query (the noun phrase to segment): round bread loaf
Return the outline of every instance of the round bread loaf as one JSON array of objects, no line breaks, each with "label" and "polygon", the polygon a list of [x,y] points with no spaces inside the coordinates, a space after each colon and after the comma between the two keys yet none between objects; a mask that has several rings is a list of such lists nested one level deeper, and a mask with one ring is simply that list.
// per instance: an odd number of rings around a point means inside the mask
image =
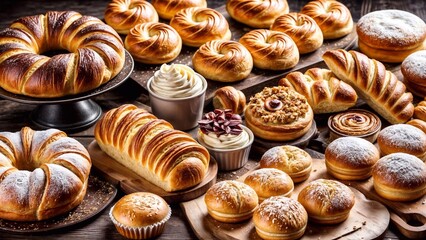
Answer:
[{"label": "round bread loaf", "polygon": [[328,145],[325,151],[325,161],[328,172],[338,179],[345,180],[362,180],[371,176],[371,172],[374,165],[380,158],[379,150],[370,142],[364,139],[356,137],[343,137],[335,140]]},{"label": "round bread loaf", "polygon": [[163,23],[145,23],[137,25],[131,29],[124,42],[125,47],[137,62],[149,64],[160,64],[169,62],[175,59],[181,51],[182,46],[182,42],[181,38],[174,28],[167,24]]},{"label": "round bread loaf", "polygon": [[148,1],[142,0],[112,0],[107,6],[104,16],[106,23],[116,30],[119,34],[128,34],[130,30],[135,26],[142,23],[151,22],[158,22],[159,18],[157,13],[154,7]]},{"label": "round bread loaf", "polygon": [[193,7],[207,7],[207,1],[205,0],[152,0],[151,2],[160,17],[164,19],[169,20],[179,11],[186,8]]},{"label": "round bread loaf", "polygon": [[[44,15],[37,15],[20,18],[9,27],[0,32],[0,87],[9,92],[40,98],[51,98],[80,93],[96,88],[116,76],[123,67],[125,59],[125,52],[121,38],[112,28],[96,18],[88,16],[83,16],[76,12],[68,11],[66,12],[48,12]],[[59,54],[50,57],[40,54],[59,49],[69,51],[69,53]]]},{"label": "round bread loaf", "polygon": [[392,201],[410,201],[421,197],[426,194],[426,168],[425,163],[418,158],[412,155],[404,153],[392,153],[380,159],[374,167],[372,172],[374,189],[381,196]]},{"label": "round bread loaf", "polygon": [[260,168],[275,168],[285,172],[292,178],[293,182],[297,183],[306,180],[310,175],[312,167],[312,159],[310,155],[305,151],[295,146],[288,145],[284,145],[271,148],[263,154],[259,163]]},{"label": "round bread loaf", "polygon": [[258,205],[258,196],[254,190],[244,183],[233,180],[226,180],[217,183],[210,187],[206,193],[204,199],[209,215],[218,221],[232,223],[240,222],[251,218],[253,213]]},{"label": "round bread loaf", "polygon": [[418,95],[422,97],[426,96],[426,50],[423,50],[412,53],[406,59],[404,59],[401,65],[401,71],[404,78],[404,82],[409,90],[414,94]]},{"label": "round bread loaf", "polygon": [[422,19],[411,13],[405,11],[392,9],[393,10],[382,10],[371,12],[361,17],[356,26],[359,42],[359,47],[362,52],[371,58],[386,62],[401,62],[410,54],[419,50],[425,49],[426,45],[426,24]]},{"label": "round bread loaf", "polygon": [[0,219],[5,219],[13,221],[35,221],[48,219],[66,213],[80,204],[85,196],[91,165],[91,159],[86,149],[77,140],[67,137],[66,133],[55,129],[51,129],[43,131],[34,131],[28,127],[23,127],[20,132],[0,132],[0,139],[0,183]]},{"label": "round bread loaf", "polygon": [[290,198],[282,196],[275,196],[267,199],[260,204],[258,209],[253,213],[253,221],[257,233],[262,239],[291,240],[299,239],[305,232],[307,226],[308,218],[307,212],[299,202]]},{"label": "round bread loaf", "polygon": [[215,91],[213,98],[213,105],[215,109],[231,109],[233,113],[240,114],[242,114],[245,108],[246,104],[246,98],[243,92],[234,88],[235,87],[229,86],[225,86]]},{"label": "round bread loaf", "polygon": [[348,218],[351,210],[355,203],[355,195],[349,187],[337,181],[325,179],[319,179],[309,183],[308,185],[301,190],[298,196],[298,201],[301,203],[308,213],[309,219],[316,223],[325,224],[334,224],[342,222]]},{"label": "round bread loaf", "polygon": [[251,54],[253,58],[254,66],[258,68],[272,70],[285,70],[294,67],[299,61],[299,52],[297,47],[293,40],[286,34],[281,32],[264,29],[255,29],[243,35],[238,41],[245,46]]},{"label": "round bread loaf", "polygon": [[275,19],[275,20],[271,26],[271,30],[283,32],[284,33],[291,37],[297,46],[300,54],[303,54],[315,51],[322,46],[323,42],[323,35],[321,30],[316,22],[312,18],[305,14],[301,13],[292,12],[287,14],[284,14]]}]

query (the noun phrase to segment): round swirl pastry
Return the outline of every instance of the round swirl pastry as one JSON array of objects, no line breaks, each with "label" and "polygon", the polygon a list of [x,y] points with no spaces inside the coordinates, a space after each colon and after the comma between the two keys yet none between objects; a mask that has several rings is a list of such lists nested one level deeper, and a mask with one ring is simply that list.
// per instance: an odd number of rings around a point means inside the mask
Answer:
[{"label": "round swirl pastry", "polygon": [[182,46],[182,41],[178,33],[169,25],[162,23],[145,23],[134,26],[126,37],[124,43],[125,47],[133,57],[137,61],[148,64],[160,64],[169,62],[175,59],[180,53]]},{"label": "round swirl pastry", "polygon": [[342,222],[348,218],[351,210],[355,203],[355,195],[349,187],[337,181],[325,179],[319,179],[311,182],[299,192],[298,200],[306,210],[310,220],[317,223],[324,224],[334,224]]},{"label": "round swirl pastry", "polygon": [[288,4],[286,0],[266,0],[262,1],[254,0],[228,0],[226,5],[226,9],[230,16],[237,21],[252,27],[255,28],[269,28],[277,17],[281,15],[289,12],[289,8]]},{"label": "round swirl pastry", "polygon": [[339,113],[338,113],[329,117],[328,124],[330,132],[330,142],[340,137],[349,136],[353,136],[363,138],[373,143],[376,141],[379,132],[381,128],[381,121],[379,117],[375,114],[369,111],[364,110],[360,109],[354,109]]},{"label": "round swirl pastry", "polygon": [[164,19],[169,20],[179,11],[186,8],[193,7],[207,7],[207,1],[205,0],[152,0],[152,4],[156,10],[159,16]]},{"label": "round swirl pastry", "polygon": [[142,0],[112,0],[108,5],[104,14],[105,22],[116,30],[119,34],[128,34],[131,29],[138,24],[142,23],[151,22],[158,22],[159,18],[157,13],[155,9],[148,1]]},{"label": "round swirl pastry", "polygon": [[299,61],[299,52],[297,47],[293,40],[286,34],[281,32],[264,29],[255,29],[245,34],[240,38],[239,42],[247,48],[253,57],[254,66],[258,68],[272,70],[285,70],[294,67]]},{"label": "round swirl pastry", "polygon": [[291,37],[297,46],[300,54],[303,54],[315,51],[322,46],[323,42],[323,35],[321,30],[316,22],[312,18],[307,15],[300,13],[293,12],[291,13],[285,14],[278,17],[271,26],[271,30],[283,32]]},{"label": "round swirl pastry", "polygon": [[68,137],[64,132],[53,129],[42,131],[35,131],[25,126],[20,132],[11,133],[7,132],[0,133],[0,183],[0,218],[15,221],[34,221],[47,219],[67,212],[79,205],[85,196],[91,165],[91,159],[85,148],[76,140]]},{"label": "round swirl pastry", "polygon": [[212,80],[223,82],[233,82],[241,80],[247,77],[250,73],[253,67],[253,59],[248,50],[241,44],[235,41],[213,40],[202,45],[194,54],[192,59],[192,63],[195,70],[206,78]]},{"label": "round swirl pastry", "polygon": [[215,109],[231,109],[233,113],[240,114],[242,114],[245,108],[246,104],[246,98],[243,92],[234,88],[234,87],[230,86],[225,86],[216,90],[212,101],[213,101],[213,105]]},{"label": "round swirl pastry", "polygon": [[[17,20],[8,28],[0,32],[0,86],[10,92],[34,97],[51,98],[80,93],[93,89],[108,81],[119,73],[123,67],[125,58],[125,52],[121,38],[112,28],[96,18],[82,15],[76,12],[69,11],[67,12],[48,12],[44,15],[29,16]],[[59,49],[71,52],[50,57],[39,54]]]},{"label": "round swirl pastry", "polygon": [[315,0],[308,3],[302,8],[301,13],[305,14],[311,17],[316,21],[320,28],[323,34],[324,39],[334,39],[342,37],[348,34],[352,31],[353,27],[353,22],[351,14],[348,8],[343,4],[337,1],[331,0]]},{"label": "round swirl pastry", "polygon": [[313,118],[313,112],[305,97],[297,92],[286,87],[278,86],[274,87],[266,87],[260,92],[251,98],[245,111],[246,124],[253,132],[256,136],[267,140],[280,141],[287,141],[295,139],[302,136],[308,131],[312,124]]},{"label": "round swirl pastry", "polygon": [[195,47],[198,47],[211,40],[231,40],[231,33],[228,22],[223,15],[214,9],[197,7],[192,7],[190,8],[182,9],[174,15],[170,22],[170,25],[177,30],[183,41],[184,45]]}]

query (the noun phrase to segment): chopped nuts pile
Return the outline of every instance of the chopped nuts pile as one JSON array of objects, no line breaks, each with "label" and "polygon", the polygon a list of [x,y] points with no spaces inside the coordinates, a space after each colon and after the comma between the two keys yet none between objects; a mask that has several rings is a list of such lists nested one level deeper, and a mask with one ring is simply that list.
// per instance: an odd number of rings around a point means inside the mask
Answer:
[{"label": "chopped nuts pile", "polygon": [[199,126],[201,131],[205,134],[211,132],[219,136],[223,134],[227,134],[238,135],[243,131],[241,126],[242,122],[241,116],[237,114],[233,114],[231,109],[226,109],[224,110],[216,109],[212,112],[207,113],[203,116],[202,120],[198,121]]}]

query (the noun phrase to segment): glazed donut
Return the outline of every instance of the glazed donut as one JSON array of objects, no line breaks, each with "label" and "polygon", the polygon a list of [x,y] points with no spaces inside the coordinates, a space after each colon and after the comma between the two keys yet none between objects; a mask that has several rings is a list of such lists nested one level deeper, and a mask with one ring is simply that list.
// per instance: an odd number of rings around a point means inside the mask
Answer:
[{"label": "glazed donut", "polygon": [[186,8],[193,7],[207,7],[207,1],[205,0],[152,0],[152,4],[156,10],[159,16],[164,19],[169,20],[179,11]]},{"label": "glazed donut", "polygon": [[321,30],[316,22],[312,18],[305,14],[293,12],[286,14],[280,16],[275,20],[271,26],[271,30],[283,32],[284,33],[291,37],[296,44],[298,48],[300,54],[303,54],[315,51],[322,46],[323,42],[323,35]]},{"label": "glazed donut", "polygon": [[353,27],[353,22],[351,14],[348,8],[343,4],[337,1],[331,0],[315,0],[308,3],[302,8],[301,13],[305,14],[311,17],[316,21],[320,28],[323,34],[324,39],[334,39],[342,37],[348,34],[352,31]]},{"label": "glazed donut", "polygon": [[182,39],[184,45],[195,47],[198,47],[211,40],[231,40],[231,33],[228,22],[222,14],[215,10],[208,8],[192,7],[190,8],[182,9],[174,15],[169,24],[178,32]]},{"label": "glazed donut", "polygon": [[295,139],[302,136],[308,131],[312,124],[313,118],[313,111],[304,96],[286,87],[278,86],[274,87],[266,87],[260,92],[255,94],[250,100],[245,110],[246,126],[252,130],[255,136],[268,140],[277,141],[287,141]]},{"label": "glazed donut", "polygon": [[293,40],[286,34],[281,32],[264,29],[255,29],[245,34],[240,38],[239,42],[247,48],[253,57],[254,66],[258,68],[272,70],[285,70],[294,67],[299,61],[299,52],[297,47]]},{"label": "glazed donut", "polygon": [[233,113],[240,114],[242,114],[245,108],[246,104],[246,98],[243,92],[234,88],[235,87],[229,86],[225,86],[215,91],[214,96],[212,101],[215,109],[231,109]]},{"label": "glazed donut", "polygon": [[247,49],[241,44],[234,41],[214,40],[202,45],[194,54],[192,59],[192,63],[195,70],[206,78],[212,80],[223,82],[233,82],[241,80],[247,77],[250,73],[253,67],[253,62],[252,57]]},{"label": "glazed donut", "polygon": [[182,46],[182,41],[179,35],[174,28],[167,24],[161,23],[143,23],[137,25],[131,29],[124,42],[125,47],[133,57],[137,61],[148,64],[160,64],[169,62],[175,59],[180,53]]},{"label": "glazed donut", "polygon": [[138,24],[148,22],[158,22],[159,18],[157,13],[155,9],[148,1],[142,0],[112,0],[108,5],[104,14],[105,22],[116,30],[119,34],[128,34],[131,28],[132,28]]},{"label": "glazed donut", "polygon": [[281,15],[289,12],[289,8],[288,4],[286,0],[266,0],[262,1],[254,0],[228,0],[226,5],[226,9],[230,16],[237,21],[247,25],[254,28],[269,28],[277,17]]}]

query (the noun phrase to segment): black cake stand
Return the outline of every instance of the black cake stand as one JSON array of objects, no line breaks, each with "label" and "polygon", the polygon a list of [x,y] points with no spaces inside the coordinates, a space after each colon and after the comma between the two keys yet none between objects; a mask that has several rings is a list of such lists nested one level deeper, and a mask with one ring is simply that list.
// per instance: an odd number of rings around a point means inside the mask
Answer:
[{"label": "black cake stand", "polygon": [[14,94],[6,91],[0,87],[0,97],[17,102],[28,104],[34,104],[38,106],[32,111],[30,116],[32,123],[36,126],[43,129],[54,128],[69,132],[76,132],[87,128],[93,125],[100,117],[102,113],[101,107],[89,98],[99,95],[116,87],[123,83],[130,75],[134,67],[134,61],[130,54],[126,50],[125,55],[125,61],[123,69],[111,80],[97,88],[84,93],[57,98],[37,98]]}]

